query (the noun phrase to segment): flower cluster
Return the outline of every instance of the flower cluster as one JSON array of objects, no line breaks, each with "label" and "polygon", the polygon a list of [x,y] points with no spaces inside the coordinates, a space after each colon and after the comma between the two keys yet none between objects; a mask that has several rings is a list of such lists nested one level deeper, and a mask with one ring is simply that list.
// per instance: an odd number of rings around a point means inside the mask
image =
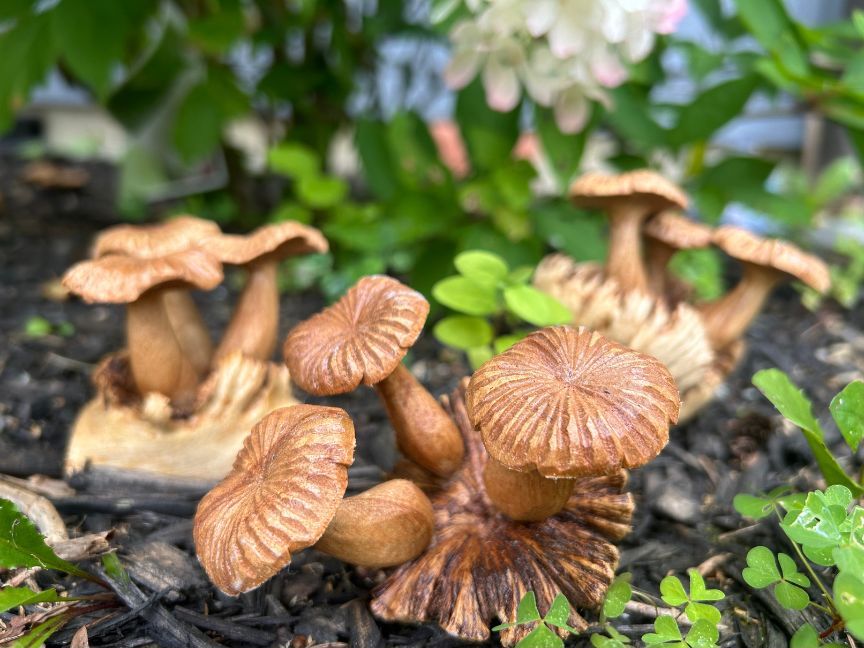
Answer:
[{"label": "flower cluster", "polygon": [[563,132],[577,132],[583,127],[589,113],[589,100],[606,101],[605,89],[617,86],[626,79],[625,62],[637,62],[649,54],[656,35],[672,32],[688,8],[686,0],[464,0],[473,17],[457,23],[450,34],[454,47],[453,56],[445,72],[445,79],[452,88],[463,88],[480,72],[489,106],[498,111],[510,111],[518,105],[523,88],[538,105],[553,107],[557,124]]}]

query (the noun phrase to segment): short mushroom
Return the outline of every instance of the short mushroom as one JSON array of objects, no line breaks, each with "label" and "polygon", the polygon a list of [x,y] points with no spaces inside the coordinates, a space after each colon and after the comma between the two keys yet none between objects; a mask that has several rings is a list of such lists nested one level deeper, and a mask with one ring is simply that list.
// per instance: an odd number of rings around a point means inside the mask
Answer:
[{"label": "short mushroom", "polygon": [[436,400],[401,363],[409,347],[413,345],[422,330],[430,306],[421,294],[386,276],[369,276],[360,280],[337,303],[302,323],[290,332],[284,343],[284,355],[293,380],[303,389],[312,394],[323,396],[350,392],[362,384],[375,387],[385,406],[396,433],[397,445],[406,456],[437,475],[448,476],[461,465],[464,449],[459,431]]},{"label": "short mushroom", "polygon": [[666,210],[650,218],[642,229],[646,242],[646,266],[649,288],[655,295],[664,296],[668,293],[669,276],[666,268],[675,253],[681,250],[703,249],[712,245],[713,229],[670,210]]},{"label": "short mushroom", "polygon": [[224,592],[233,596],[257,587],[288,564],[292,554],[311,546],[342,559],[368,568],[398,565],[418,555],[428,545],[433,529],[433,513],[428,499],[415,485],[403,480],[388,481],[359,495],[342,500],[348,484],[347,470],[353,459],[355,441],[353,423],[343,410],[331,407],[300,405],[275,410],[255,425],[237,457],[232,472],[200,501],[194,520],[193,532],[197,554],[211,580]]},{"label": "short mushroom", "polygon": [[624,290],[647,291],[647,281],[642,263],[640,230],[643,222],[651,215],[669,208],[686,208],[688,202],[685,194],[674,184],[650,170],[638,170],[618,175],[609,175],[598,173],[584,174],[571,185],[569,194],[572,202],[577,206],[604,209],[610,219],[610,239],[606,270],[607,276],[616,279]]},{"label": "short mushroom", "polygon": [[707,333],[715,349],[722,349],[742,336],[774,287],[785,279],[795,278],[821,293],[826,292],[831,286],[830,272],[824,262],[789,243],[774,239],[765,239],[741,228],[723,225],[714,232],[713,243],[730,256],[743,263],[743,275],[736,287],[722,297],[699,307]]},{"label": "short mushroom", "polygon": [[113,254],[76,264],[64,276],[62,285],[88,302],[127,304],[127,341],[132,374],[139,393],[157,392],[169,397],[176,405],[185,406],[193,401],[199,378],[198,372],[184,353],[166,311],[163,296],[165,290],[178,287],[211,290],[221,282],[223,277],[220,263],[212,256],[200,250],[192,249],[149,259],[141,259]]},{"label": "short mushroom", "polygon": [[483,475],[489,497],[500,510],[516,520],[542,520],[558,512],[569,498],[574,478],[612,474],[619,470],[641,466],[656,456],[667,443],[669,426],[677,421],[680,405],[678,390],[670,373],[660,361],[611,341],[586,329],[561,326],[538,330],[480,367],[471,379],[467,391],[468,412],[490,456]]},{"label": "short mushroom", "polygon": [[234,235],[220,234],[205,238],[202,245],[224,263],[243,266],[248,272],[247,282],[236,306],[230,322],[215,353],[217,360],[239,350],[250,357],[262,360],[269,360],[275,350],[278,331],[279,299],[277,277],[278,263],[287,257],[315,253],[325,253],[328,249],[328,243],[322,234],[316,229],[297,222],[289,221],[277,224],[262,226],[249,235]]}]

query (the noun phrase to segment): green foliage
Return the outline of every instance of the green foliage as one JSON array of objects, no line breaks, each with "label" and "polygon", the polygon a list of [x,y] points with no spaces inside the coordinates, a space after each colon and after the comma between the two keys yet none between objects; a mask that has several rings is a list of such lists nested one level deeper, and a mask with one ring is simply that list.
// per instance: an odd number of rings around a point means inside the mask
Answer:
[{"label": "green foliage", "polygon": [[616,577],[610,586],[605,597],[602,609],[603,617],[607,619],[612,618],[616,618],[624,612],[627,603],[631,600],[633,591],[631,583],[631,573],[624,573]]},{"label": "green foliage", "polygon": [[[744,580],[752,587],[759,589],[774,586],[774,594],[780,604],[787,609],[796,610],[801,610],[809,606],[810,600],[805,588],[810,587],[810,581],[806,576],[797,571],[797,567],[793,559],[785,553],[780,553],[776,558],[773,552],[765,546],[759,546],[750,550],[747,555],[747,566],[742,573]],[[777,560],[779,560],[780,570],[778,571]]]},{"label": "green foliage", "polygon": [[530,268],[518,268],[512,271],[504,259],[494,253],[478,250],[470,250],[457,255],[452,262],[460,274],[440,280],[432,287],[432,294],[439,303],[461,314],[447,316],[437,323],[432,332],[442,344],[467,352],[472,367],[476,368],[495,354],[504,351],[531,331],[525,324],[538,327],[568,323],[573,319],[571,313],[554,298],[528,285],[531,274]]},{"label": "green foliage", "polygon": [[53,603],[66,601],[70,600],[61,598],[53,588],[39,592],[35,592],[27,587],[5,587],[0,592],[0,613],[14,609],[20,606],[26,606],[38,603]]},{"label": "green foliage", "polygon": [[668,604],[675,607],[684,605],[684,611],[687,618],[694,622],[700,619],[704,619],[715,626],[720,621],[721,615],[718,609],[711,604],[704,602],[722,600],[725,596],[722,591],[715,589],[706,589],[704,580],[697,570],[691,568],[688,572],[689,578],[689,592],[685,590],[680,580],[675,576],[667,576],[661,581],[660,588],[662,599]]},{"label": "green foliage", "polygon": [[564,643],[552,628],[560,629],[572,634],[578,634],[576,630],[568,625],[571,607],[566,597],[559,593],[552,602],[545,616],[541,616],[536,603],[536,597],[533,591],[529,591],[523,596],[517,608],[517,616],[514,622],[500,624],[492,628],[495,632],[523,625],[532,625],[536,627],[517,643],[517,648],[563,648]]},{"label": "green foliage", "polygon": [[700,619],[695,622],[685,636],[683,636],[677,622],[672,616],[662,615],[655,620],[654,624],[655,632],[642,635],[643,642],[649,646],[662,645],[671,648],[713,648],[719,639],[719,634],[716,625],[705,619]]},{"label": "green foliage", "polygon": [[24,335],[30,338],[40,338],[54,334],[64,337],[69,337],[74,334],[75,330],[73,325],[69,322],[64,321],[55,325],[45,318],[37,315],[27,319],[24,325],[23,331]]}]

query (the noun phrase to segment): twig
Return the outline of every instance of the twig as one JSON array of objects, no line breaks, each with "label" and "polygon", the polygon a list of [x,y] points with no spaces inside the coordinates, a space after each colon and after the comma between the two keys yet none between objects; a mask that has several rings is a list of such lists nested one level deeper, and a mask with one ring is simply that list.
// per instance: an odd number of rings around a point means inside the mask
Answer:
[{"label": "twig", "polygon": [[178,606],[173,609],[174,616],[199,628],[214,631],[229,640],[264,646],[271,645],[276,639],[276,635],[273,633],[244,626],[226,620],[196,612],[183,607]]}]

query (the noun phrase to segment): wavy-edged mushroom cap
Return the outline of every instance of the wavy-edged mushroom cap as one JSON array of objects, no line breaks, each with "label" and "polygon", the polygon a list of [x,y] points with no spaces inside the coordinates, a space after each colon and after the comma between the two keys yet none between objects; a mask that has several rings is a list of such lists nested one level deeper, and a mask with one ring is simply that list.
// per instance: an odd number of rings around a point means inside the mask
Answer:
[{"label": "wavy-edged mushroom cap", "polygon": [[656,456],[668,442],[668,426],[677,421],[680,405],[678,389],[668,369],[655,358],[629,349],[587,329],[558,326],[545,328],[535,332],[480,367],[471,379],[467,392],[467,403],[472,422],[480,432],[489,454],[506,467],[519,471],[537,470],[544,477],[563,478],[610,474],[621,468],[633,468],[643,465]]},{"label": "wavy-edged mushroom cap", "polygon": [[647,169],[643,169],[616,175],[610,175],[597,172],[585,173],[572,183],[569,193],[572,202],[581,207],[602,208],[622,199],[635,199],[650,202],[655,209],[678,208],[685,209],[689,203],[687,197],[679,187],[655,172]]},{"label": "wavy-edged mushroom cap", "polygon": [[234,265],[245,265],[266,256],[272,255],[279,259],[297,255],[328,252],[329,247],[328,242],[320,231],[312,227],[293,221],[261,226],[249,235],[220,234],[204,239],[203,244],[207,250],[218,257],[223,263]]},{"label": "wavy-edged mushroom cap", "polygon": [[129,225],[122,225],[110,228],[99,235],[93,244],[92,257],[99,257],[109,254],[123,254],[139,258],[154,258],[180,251],[199,245],[205,238],[220,234],[220,228],[215,222],[192,216],[184,215],[159,224],[143,226]]},{"label": "wavy-edged mushroom cap", "polygon": [[76,264],[66,272],[62,281],[64,287],[91,303],[132,303],[148,290],[161,285],[186,285],[205,290],[211,290],[220,284],[223,278],[222,265],[217,259],[208,253],[197,249],[189,249],[150,259],[137,258],[116,254],[111,254]]},{"label": "wavy-edged mushroom cap", "polygon": [[714,232],[713,243],[728,255],[745,263],[772,269],[797,279],[821,293],[827,292],[831,284],[830,272],[826,264],[816,256],[806,253],[793,244],[780,240],[763,238],[742,228],[731,226],[721,226]]},{"label": "wavy-edged mushroom cap", "polygon": [[713,232],[712,228],[669,210],[657,214],[649,219],[643,228],[644,235],[668,246],[677,249],[700,249],[710,246],[713,240]]},{"label": "wavy-edged mushroom cap", "polygon": [[235,461],[232,472],[200,501],[194,520],[193,533],[198,557],[209,577],[224,593],[235,595],[253,589],[278,572],[290,562],[291,554],[313,545],[323,534],[339,507],[348,483],[348,468],[353,460],[355,442],[354,429],[350,417],[340,408],[308,405],[298,405],[275,410],[255,425]]},{"label": "wavy-edged mushroom cap", "polygon": [[429,310],[429,303],[420,293],[387,276],[373,275],[362,278],[336,303],[293,329],[284,342],[284,356],[294,381],[307,392],[323,396],[350,392],[361,384],[370,386],[381,382],[395,370],[422,330]]}]

